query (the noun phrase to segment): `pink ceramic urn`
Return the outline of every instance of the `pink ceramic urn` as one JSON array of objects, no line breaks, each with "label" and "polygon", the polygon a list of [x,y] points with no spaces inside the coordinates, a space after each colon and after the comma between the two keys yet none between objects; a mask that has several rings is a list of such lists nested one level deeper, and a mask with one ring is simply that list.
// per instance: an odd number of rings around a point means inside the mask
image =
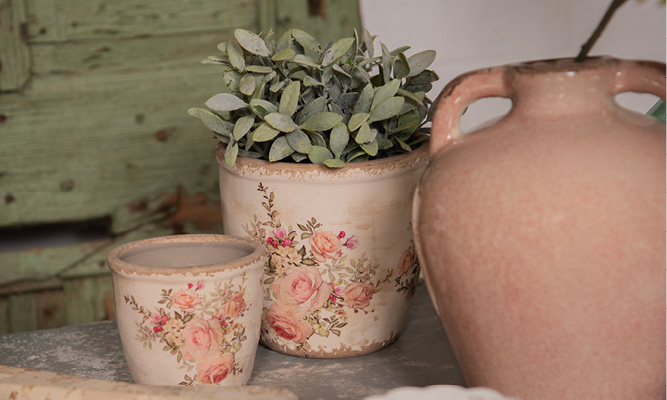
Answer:
[{"label": "pink ceramic urn", "polygon": [[[665,123],[620,107],[613,98],[619,92],[651,93],[665,99],[665,64],[595,57],[579,64],[567,59],[534,62],[473,71],[452,81],[439,96],[433,124],[430,162],[414,197],[413,222],[419,255],[433,302],[470,386],[486,386],[523,399],[665,399]],[[465,135],[459,129],[460,116],[466,106],[483,97],[510,97],[513,109],[495,124]]]}]

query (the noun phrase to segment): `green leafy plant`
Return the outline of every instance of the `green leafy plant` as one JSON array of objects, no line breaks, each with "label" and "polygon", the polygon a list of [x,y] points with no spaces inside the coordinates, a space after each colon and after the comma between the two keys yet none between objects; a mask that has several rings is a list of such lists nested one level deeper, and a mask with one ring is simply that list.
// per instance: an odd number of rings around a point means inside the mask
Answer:
[{"label": "green leafy plant", "polygon": [[353,37],[343,38],[322,47],[315,38],[302,30],[290,29],[275,41],[271,31],[258,34],[237,28],[233,38],[218,45],[221,54],[207,57],[202,63],[218,65],[222,70],[222,78],[227,90],[208,99],[205,104],[209,108],[190,108],[187,113],[200,119],[226,147],[225,162],[231,168],[239,156],[275,161],[309,162],[335,168],[342,167],[348,162],[387,157],[409,152],[428,139],[428,129],[423,125],[429,121],[432,102],[426,95],[439,76],[429,68],[435,58],[436,52],[430,49],[406,57],[407,45],[391,51],[382,43],[376,56],[374,38],[365,29],[360,36],[355,29]]}]

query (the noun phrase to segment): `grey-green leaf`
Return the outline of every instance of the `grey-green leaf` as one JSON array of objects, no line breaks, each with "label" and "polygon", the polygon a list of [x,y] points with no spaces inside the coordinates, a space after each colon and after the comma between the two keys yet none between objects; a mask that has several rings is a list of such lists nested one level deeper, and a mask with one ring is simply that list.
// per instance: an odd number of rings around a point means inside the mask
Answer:
[{"label": "grey-green leaf", "polygon": [[309,49],[316,53],[321,53],[320,45],[317,40],[307,33],[301,30],[297,29],[291,29],[290,31],[293,38],[300,44],[305,48]]},{"label": "grey-green leaf", "polygon": [[309,137],[303,132],[299,130],[294,131],[289,133],[285,136],[289,144],[295,151],[299,153],[308,154],[311,150],[312,146]]},{"label": "grey-green leaf", "polygon": [[228,71],[223,74],[223,81],[225,85],[229,88],[231,92],[239,92],[239,87],[240,81],[242,76],[237,71],[233,70],[232,71]]},{"label": "grey-green leaf", "polygon": [[409,152],[410,151],[412,151],[411,147],[402,140],[399,138],[395,138],[396,142],[400,145],[401,148]]},{"label": "grey-green leaf", "polygon": [[392,56],[395,56],[401,53],[403,53],[411,48],[411,46],[402,46],[400,47],[395,49],[390,52],[391,57]]},{"label": "grey-green leaf", "polygon": [[283,34],[278,40],[276,44],[275,52],[277,53],[286,48],[288,48],[291,41],[291,35],[290,30],[286,30]]},{"label": "grey-green leaf", "polygon": [[270,113],[265,116],[264,119],[272,127],[282,132],[291,132],[296,129],[296,125],[293,120],[289,116],[279,113]]},{"label": "grey-green leaf", "polygon": [[417,75],[427,69],[434,61],[437,53],[433,50],[427,50],[419,53],[415,54],[408,58],[408,61],[410,70],[409,77]]},{"label": "grey-green leaf", "polygon": [[323,84],[319,81],[312,77],[308,75],[305,75],[303,79],[304,86],[310,87],[311,86],[323,86]]},{"label": "grey-green leaf", "polygon": [[269,89],[272,93],[276,93],[281,90],[289,83],[288,80],[284,80],[274,79],[274,81],[269,88]]},{"label": "grey-green leaf", "polygon": [[254,115],[248,115],[238,119],[234,125],[233,134],[234,139],[238,141],[246,135],[249,131],[254,123],[255,117]]},{"label": "grey-green leaf", "polygon": [[325,160],[334,158],[332,153],[327,148],[319,146],[312,146],[311,150],[309,153],[309,157],[310,161],[314,164],[322,164]]},{"label": "grey-green leaf", "polygon": [[331,129],[343,119],[343,116],[336,113],[330,112],[321,112],[312,116],[304,123],[300,127],[300,128],[311,131],[325,131]]},{"label": "grey-green leaf", "polygon": [[323,164],[331,168],[341,168],[345,166],[345,162],[339,159],[327,159],[323,161]]},{"label": "grey-green leaf", "polygon": [[374,49],[373,41],[374,39],[366,29],[364,29],[362,33],[362,39],[366,48],[367,53],[369,57],[373,57]]},{"label": "grey-green leaf", "polygon": [[369,113],[371,109],[372,103],[374,96],[374,90],[372,84],[369,83],[365,86],[360,95],[354,108],[353,113],[356,114]]},{"label": "grey-green leaf", "polygon": [[297,123],[302,124],[312,116],[320,112],[326,111],[326,97],[319,97],[304,106],[300,112],[297,118]]},{"label": "grey-green leaf", "polygon": [[255,142],[265,142],[271,140],[279,135],[280,131],[273,128],[267,123],[263,123],[257,127],[252,134],[252,140]]},{"label": "grey-green leaf", "polygon": [[368,123],[364,122],[359,129],[359,130],[355,137],[355,141],[359,144],[367,143],[367,142],[371,141],[371,131],[370,127]]},{"label": "grey-green leaf", "polygon": [[346,125],[342,123],[337,123],[333,128],[330,135],[330,147],[335,157],[339,158],[345,149],[349,141],[349,133],[348,129]]},{"label": "grey-green leaf", "polygon": [[366,113],[362,113],[358,114],[353,114],[350,118],[348,122],[348,127],[351,132],[355,131],[360,128],[360,127],[363,123],[367,121],[370,116],[370,114]]},{"label": "grey-green leaf", "polygon": [[337,60],[347,52],[356,40],[352,37],[348,37],[340,39],[336,42],[323,54],[322,61],[322,65],[326,66],[332,63]]},{"label": "grey-green leaf", "polygon": [[281,136],[274,141],[269,151],[269,161],[273,162],[281,160],[286,157],[294,153],[294,151],[289,144],[285,136]]},{"label": "grey-green leaf", "polygon": [[403,89],[399,89],[396,94],[405,97],[415,103],[419,105],[422,105],[425,97],[425,93],[423,92],[417,92],[413,93]]},{"label": "grey-green leaf", "polygon": [[264,41],[257,35],[249,31],[242,29],[236,29],[234,32],[234,36],[240,45],[246,50],[250,53],[266,57],[269,56],[270,52]]},{"label": "grey-green leaf", "polygon": [[245,74],[241,79],[239,83],[239,91],[244,94],[248,96],[250,96],[254,93],[256,86],[256,81],[253,75],[251,74]]},{"label": "grey-green leaf", "polygon": [[230,136],[233,128],[231,123],[223,120],[218,116],[214,114],[207,110],[201,109],[197,109],[198,113],[197,117],[199,117],[207,128],[214,132]]},{"label": "grey-green leaf", "polygon": [[227,42],[222,42],[217,45],[218,50],[224,54],[228,53],[227,52]]},{"label": "grey-green leaf", "polygon": [[364,143],[359,145],[368,155],[372,156],[376,156],[378,152],[378,144],[377,140],[374,140],[369,143]]},{"label": "grey-green leaf", "polygon": [[245,58],[241,47],[236,40],[230,39],[227,46],[227,53],[229,58],[232,65],[237,71],[241,72],[245,72]]},{"label": "grey-green leaf", "polygon": [[215,95],[207,100],[205,104],[208,107],[213,110],[223,112],[228,111],[232,111],[240,109],[249,106],[246,102],[239,98],[231,94],[225,93],[221,93]]},{"label": "grey-green leaf", "polygon": [[233,140],[227,145],[226,150],[224,156],[224,160],[226,165],[231,168],[234,165],[238,155],[239,149],[238,145],[236,141]]},{"label": "grey-green leaf", "polygon": [[283,91],[281,96],[278,110],[280,114],[283,114],[291,117],[296,111],[298,107],[298,103],[300,96],[300,81],[293,81]]},{"label": "grey-green leaf", "polygon": [[370,110],[372,111],[380,104],[390,98],[394,96],[397,92],[400,86],[400,80],[394,79],[384,85],[377,88],[375,92]]},{"label": "grey-green leaf", "polygon": [[250,110],[261,118],[264,118],[267,114],[277,112],[278,108],[272,103],[268,101],[260,99],[254,99],[250,101]]},{"label": "grey-green leaf", "polygon": [[247,66],[246,67],[246,71],[255,73],[266,74],[273,72],[273,68],[269,66],[249,65]]},{"label": "grey-green leaf", "polygon": [[295,57],[296,53],[293,49],[289,48],[285,48],[274,54],[274,55],[271,59],[276,62],[281,61],[290,60]]},{"label": "grey-green leaf", "polygon": [[410,72],[410,68],[409,63],[407,59],[403,53],[399,53],[396,60],[394,62],[394,79],[401,79],[408,76]]},{"label": "grey-green leaf", "polygon": [[291,155],[293,160],[297,162],[300,162],[308,158],[308,156],[309,155],[296,152]]},{"label": "grey-green leaf", "polygon": [[296,64],[308,67],[314,68],[318,68],[321,67],[312,60],[312,59],[305,55],[299,54],[297,54],[292,60],[292,62],[296,63]]},{"label": "grey-green leaf", "polygon": [[372,122],[384,120],[392,117],[398,115],[403,107],[405,101],[405,97],[397,96],[386,100],[378,105],[371,113],[368,122],[370,123]]},{"label": "grey-green leaf", "polygon": [[390,79],[392,67],[392,58],[390,53],[387,47],[381,42],[382,55],[381,59],[382,63],[382,75],[384,83],[389,83]]}]

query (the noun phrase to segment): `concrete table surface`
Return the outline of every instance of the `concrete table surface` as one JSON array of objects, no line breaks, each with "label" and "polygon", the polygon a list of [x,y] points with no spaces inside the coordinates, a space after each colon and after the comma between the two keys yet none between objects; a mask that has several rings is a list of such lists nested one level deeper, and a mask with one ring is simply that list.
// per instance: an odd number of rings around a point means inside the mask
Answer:
[{"label": "concrete table surface", "polygon": [[[464,378],[422,282],[417,289],[406,329],[396,342],[377,352],[367,355],[343,359],[308,359],[284,355],[260,346],[258,350],[252,375],[248,384],[279,387],[292,391],[302,399],[361,399],[372,394],[382,394],[393,388],[405,386],[416,386],[420,387],[443,384],[465,385]],[[96,323],[0,336],[0,364],[25,368],[39,369],[84,377],[124,382],[132,382],[123,354],[122,347],[115,321],[105,321]]]}]

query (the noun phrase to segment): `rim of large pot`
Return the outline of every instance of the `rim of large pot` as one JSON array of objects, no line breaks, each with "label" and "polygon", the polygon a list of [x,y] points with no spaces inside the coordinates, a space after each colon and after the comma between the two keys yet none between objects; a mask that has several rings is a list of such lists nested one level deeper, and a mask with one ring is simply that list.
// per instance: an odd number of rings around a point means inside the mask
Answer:
[{"label": "rim of large pot", "polygon": [[357,178],[361,176],[371,179],[389,176],[407,171],[419,167],[427,161],[429,156],[429,144],[427,140],[419,148],[404,154],[361,162],[347,162],[343,168],[330,168],[320,164],[305,163],[271,162],[264,160],[245,157],[238,157],[233,167],[228,167],[224,161],[225,144],[219,142],[216,147],[216,158],[219,166],[232,174],[239,175],[247,175],[255,173],[262,175],[281,176],[287,179],[294,178],[302,179],[308,174],[324,175],[330,180],[347,179],[353,176]]},{"label": "rim of large pot", "polygon": [[[265,248],[259,244],[249,239],[219,234],[184,234],[178,235],[164,236],[142,239],[126,243],[115,248],[107,254],[107,264],[111,271],[115,273],[143,275],[158,275],[209,274],[236,269],[240,269],[256,263],[261,269],[269,258]],[[131,250],[143,247],[148,248],[152,246],[173,243],[201,243],[203,248],[208,243],[229,243],[249,251],[248,255],[225,262],[178,267],[157,267],[142,265],[125,261],[123,257]]]}]

